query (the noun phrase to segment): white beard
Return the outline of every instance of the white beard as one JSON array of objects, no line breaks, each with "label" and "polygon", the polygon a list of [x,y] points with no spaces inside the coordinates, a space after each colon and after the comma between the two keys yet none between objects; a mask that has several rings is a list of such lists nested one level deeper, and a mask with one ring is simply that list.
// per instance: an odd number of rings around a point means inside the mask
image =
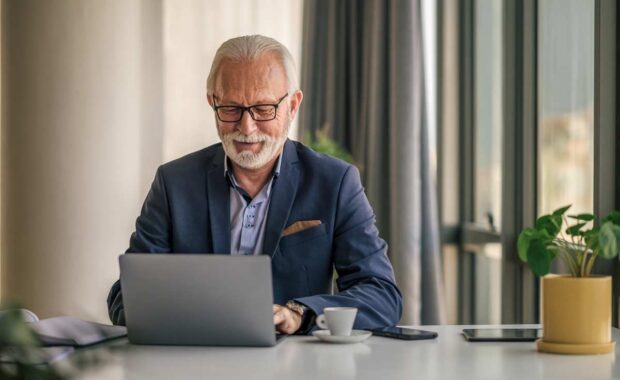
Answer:
[{"label": "white beard", "polygon": [[[237,131],[225,134],[222,133],[218,126],[218,133],[223,145],[226,155],[235,163],[241,167],[247,169],[257,169],[262,167],[275,157],[285,143],[290,125],[288,125],[280,137],[271,137],[258,131],[251,135],[244,135]],[[249,143],[262,142],[262,146],[258,154],[248,150],[238,152],[233,141]]]}]

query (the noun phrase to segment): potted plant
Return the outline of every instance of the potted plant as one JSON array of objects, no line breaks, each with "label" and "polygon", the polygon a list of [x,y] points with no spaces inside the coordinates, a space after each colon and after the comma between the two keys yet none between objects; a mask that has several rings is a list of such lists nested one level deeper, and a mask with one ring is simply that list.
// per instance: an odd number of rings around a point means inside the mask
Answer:
[{"label": "potted plant", "polygon": [[306,134],[305,140],[309,147],[317,152],[327,154],[345,161],[352,164],[355,164],[353,157],[349,152],[329,136],[330,132],[330,125],[326,124],[320,129],[316,130],[313,135],[309,130]]},{"label": "potted plant", "polygon": [[[611,326],[612,282],[610,276],[598,276],[590,274],[597,257],[611,259],[618,255],[620,247],[620,212],[612,212],[597,225],[597,218],[594,214],[564,215],[571,206],[566,206],[537,219],[534,227],[524,229],[518,237],[518,251],[520,259],[528,264],[534,273],[542,279],[542,314],[543,336],[537,343],[538,351],[569,354],[589,354],[613,352],[615,343],[611,338]],[[569,270],[570,274],[564,276],[548,275],[552,261],[558,256]]]}]

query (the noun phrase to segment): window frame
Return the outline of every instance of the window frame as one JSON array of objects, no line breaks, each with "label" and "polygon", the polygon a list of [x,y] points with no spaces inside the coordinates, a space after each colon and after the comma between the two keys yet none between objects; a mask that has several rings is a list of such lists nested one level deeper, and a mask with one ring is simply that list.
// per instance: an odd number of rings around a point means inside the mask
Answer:
[{"label": "window frame", "polygon": [[[456,272],[459,276],[458,287],[458,323],[469,323],[474,317],[475,294],[474,290],[475,262],[471,254],[487,243],[502,242],[502,323],[537,323],[540,315],[539,281],[518,257],[516,246],[517,237],[522,229],[535,223],[537,211],[537,157],[538,153],[537,108],[537,45],[538,29],[537,20],[538,0],[503,0],[503,69],[502,82],[503,100],[502,163],[502,216],[500,234],[473,223],[475,178],[474,173],[475,155],[474,120],[474,60],[475,48],[473,0],[443,0],[438,7],[440,17],[438,37],[441,68],[438,72],[438,153],[440,204],[442,222],[442,246],[458,246]],[[595,0],[595,57],[594,154],[594,213],[603,216],[620,206],[620,153],[615,148],[620,146],[620,122],[616,116],[616,108],[620,106],[620,96],[616,96],[620,87],[620,79],[616,75],[617,63],[620,59],[620,48],[615,35],[620,32],[617,22],[619,10],[614,0]],[[595,272],[613,276],[613,324],[618,325],[618,297],[620,293],[620,259],[610,261],[598,260]],[[458,87],[456,102],[446,91],[450,84],[445,82],[454,75],[449,70],[457,71]],[[442,146],[449,140],[450,133],[459,135],[458,149]],[[446,186],[457,184],[457,195],[446,201]],[[448,176],[455,171],[445,169],[458,162],[458,181]],[[456,203],[458,211],[444,209],[446,204]],[[457,22],[458,36],[449,28]],[[456,113],[458,118],[443,116]],[[455,44],[457,53],[449,51]]]}]

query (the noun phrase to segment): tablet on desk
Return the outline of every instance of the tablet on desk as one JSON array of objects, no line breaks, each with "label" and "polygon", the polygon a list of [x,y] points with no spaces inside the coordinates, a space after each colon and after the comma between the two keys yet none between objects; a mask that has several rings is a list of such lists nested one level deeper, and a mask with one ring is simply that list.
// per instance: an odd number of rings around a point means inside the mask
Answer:
[{"label": "tablet on desk", "polygon": [[467,341],[478,342],[532,342],[542,336],[542,330],[535,328],[487,328],[483,329],[465,329],[462,331],[463,335]]}]

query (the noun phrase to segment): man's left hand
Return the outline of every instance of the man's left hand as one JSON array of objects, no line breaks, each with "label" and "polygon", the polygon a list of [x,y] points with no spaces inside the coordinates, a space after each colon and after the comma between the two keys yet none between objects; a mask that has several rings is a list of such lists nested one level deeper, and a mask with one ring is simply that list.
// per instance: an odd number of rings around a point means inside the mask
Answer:
[{"label": "man's left hand", "polygon": [[293,334],[300,328],[302,320],[302,316],[298,313],[284,306],[275,304],[274,303],[273,308],[274,324],[278,332],[286,334]]}]

